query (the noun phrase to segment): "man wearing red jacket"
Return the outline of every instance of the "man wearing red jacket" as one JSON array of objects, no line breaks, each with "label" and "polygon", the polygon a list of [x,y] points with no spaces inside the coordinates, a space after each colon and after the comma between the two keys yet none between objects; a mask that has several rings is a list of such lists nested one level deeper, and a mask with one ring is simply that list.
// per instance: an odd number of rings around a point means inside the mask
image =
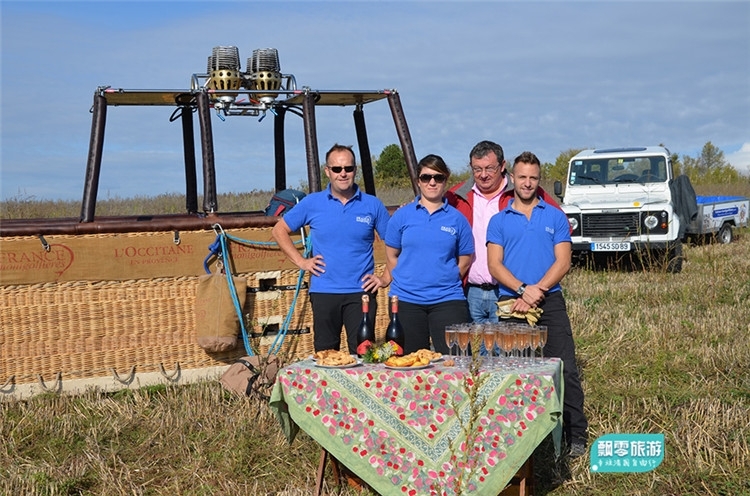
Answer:
[{"label": "man wearing red jacket", "polygon": [[[468,220],[472,228],[475,245],[475,257],[464,283],[471,319],[476,322],[497,322],[498,282],[490,275],[487,262],[486,241],[487,228],[490,218],[504,208],[514,196],[514,188],[507,170],[502,147],[491,141],[481,141],[474,146],[469,155],[472,178],[454,186],[445,195],[450,205],[458,209]],[[546,202],[559,208],[557,202],[540,187],[537,192]]]}]

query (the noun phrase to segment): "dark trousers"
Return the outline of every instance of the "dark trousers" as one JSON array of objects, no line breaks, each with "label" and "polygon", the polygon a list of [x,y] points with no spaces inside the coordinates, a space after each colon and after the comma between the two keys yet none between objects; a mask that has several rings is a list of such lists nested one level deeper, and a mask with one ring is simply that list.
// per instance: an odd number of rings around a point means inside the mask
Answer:
[{"label": "dark trousers", "polygon": [[[348,349],[351,354],[356,353],[357,343],[357,334],[362,318],[362,305],[361,298],[364,292],[358,293],[337,294],[327,293],[309,293],[313,314],[313,342],[315,351],[334,349],[339,350],[340,346],[342,325],[346,330]],[[370,293],[369,309],[370,323],[374,329],[377,310],[377,293]]]},{"label": "dark trousers", "polygon": [[588,422],[583,409],[584,397],[576,362],[575,351],[575,345],[572,334],[572,330],[564,298],[561,291],[556,291],[546,296],[540,307],[544,310],[537,324],[547,326],[548,330],[548,340],[544,348],[544,357],[560,357],[563,362],[564,394],[564,408],[563,413],[564,433],[569,443],[587,443],[588,433]]},{"label": "dark trousers", "polygon": [[435,304],[416,304],[399,301],[399,319],[404,330],[405,338],[404,352],[408,354],[421,349],[430,349],[430,341],[436,352],[448,354],[449,350],[445,341],[445,327],[452,324],[468,322],[469,318],[468,306],[466,300],[453,300]]},{"label": "dark trousers", "polygon": [[[548,339],[543,351],[545,357],[556,357],[562,359],[563,363],[564,397],[563,420],[563,427],[564,435],[568,443],[587,443],[588,433],[588,422],[583,409],[584,396],[578,372],[575,354],[575,345],[572,334],[572,330],[564,298],[561,291],[557,291],[546,296],[540,306],[544,310],[537,324],[548,327]],[[504,296],[501,300],[510,299]]]}]

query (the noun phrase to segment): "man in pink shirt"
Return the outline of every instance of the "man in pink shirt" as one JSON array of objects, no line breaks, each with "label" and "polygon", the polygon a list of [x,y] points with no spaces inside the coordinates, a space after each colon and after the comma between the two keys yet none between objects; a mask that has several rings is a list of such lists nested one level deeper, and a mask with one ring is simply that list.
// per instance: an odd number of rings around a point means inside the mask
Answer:
[{"label": "man in pink shirt", "polygon": [[[507,172],[503,150],[500,145],[491,141],[481,141],[474,146],[469,155],[472,178],[456,185],[445,194],[448,203],[458,209],[468,220],[472,228],[475,245],[475,257],[464,283],[471,319],[475,322],[497,322],[498,283],[490,274],[487,263],[486,240],[487,228],[490,218],[504,208],[513,196],[513,185]],[[546,202],[559,207],[554,199],[540,187],[537,192]]]}]

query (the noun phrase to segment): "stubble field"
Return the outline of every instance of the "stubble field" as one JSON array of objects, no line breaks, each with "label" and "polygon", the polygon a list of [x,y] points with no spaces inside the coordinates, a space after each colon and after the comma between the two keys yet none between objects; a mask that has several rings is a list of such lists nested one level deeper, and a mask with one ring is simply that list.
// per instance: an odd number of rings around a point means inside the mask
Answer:
[{"label": "stubble field", "polygon": [[[535,456],[536,495],[750,495],[750,263],[750,231],[744,229],[730,245],[702,244],[686,246],[684,272],[574,268],[564,281],[585,393],[591,440],[608,433],[664,433],[666,441],[665,461],[655,471],[638,474],[590,474],[587,458],[554,460],[542,451]],[[107,394],[94,392],[75,397],[44,395],[27,400],[0,402],[0,495],[85,495],[312,495],[320,448],[303,433],[289,447],[265,402],[230,395],[215,380],[184,387],[153,387]],[[334,487],[329,473],[327,485],[328,494],[363,494],[348,488]]]}]

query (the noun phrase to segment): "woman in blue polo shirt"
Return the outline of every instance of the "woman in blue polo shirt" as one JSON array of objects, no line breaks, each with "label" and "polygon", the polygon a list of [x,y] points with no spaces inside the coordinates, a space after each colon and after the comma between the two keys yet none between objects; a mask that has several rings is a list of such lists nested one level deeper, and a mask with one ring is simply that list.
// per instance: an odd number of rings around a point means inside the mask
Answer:
[{"label": "woman in blue polo shirt", "polygon": [[387,267],[392,277],[390,296],[399,296],[399,318],[405,331],[405,354],[430,347],[430,341],[437,352],[445,353],[449,351],[444,339],[444,330],[447,325],[469,321],[468,308],[462,286],[462,279],[468,270],[474,254],[474,243],[470,225],[464,216],[456,209],[448,204],[444,197],[450,170],[441,157],[436,155],[427,155],[418,163],[419,185],[420,193],[413,202],[403,206],[396,211],[389,222],[385,239]]}]

